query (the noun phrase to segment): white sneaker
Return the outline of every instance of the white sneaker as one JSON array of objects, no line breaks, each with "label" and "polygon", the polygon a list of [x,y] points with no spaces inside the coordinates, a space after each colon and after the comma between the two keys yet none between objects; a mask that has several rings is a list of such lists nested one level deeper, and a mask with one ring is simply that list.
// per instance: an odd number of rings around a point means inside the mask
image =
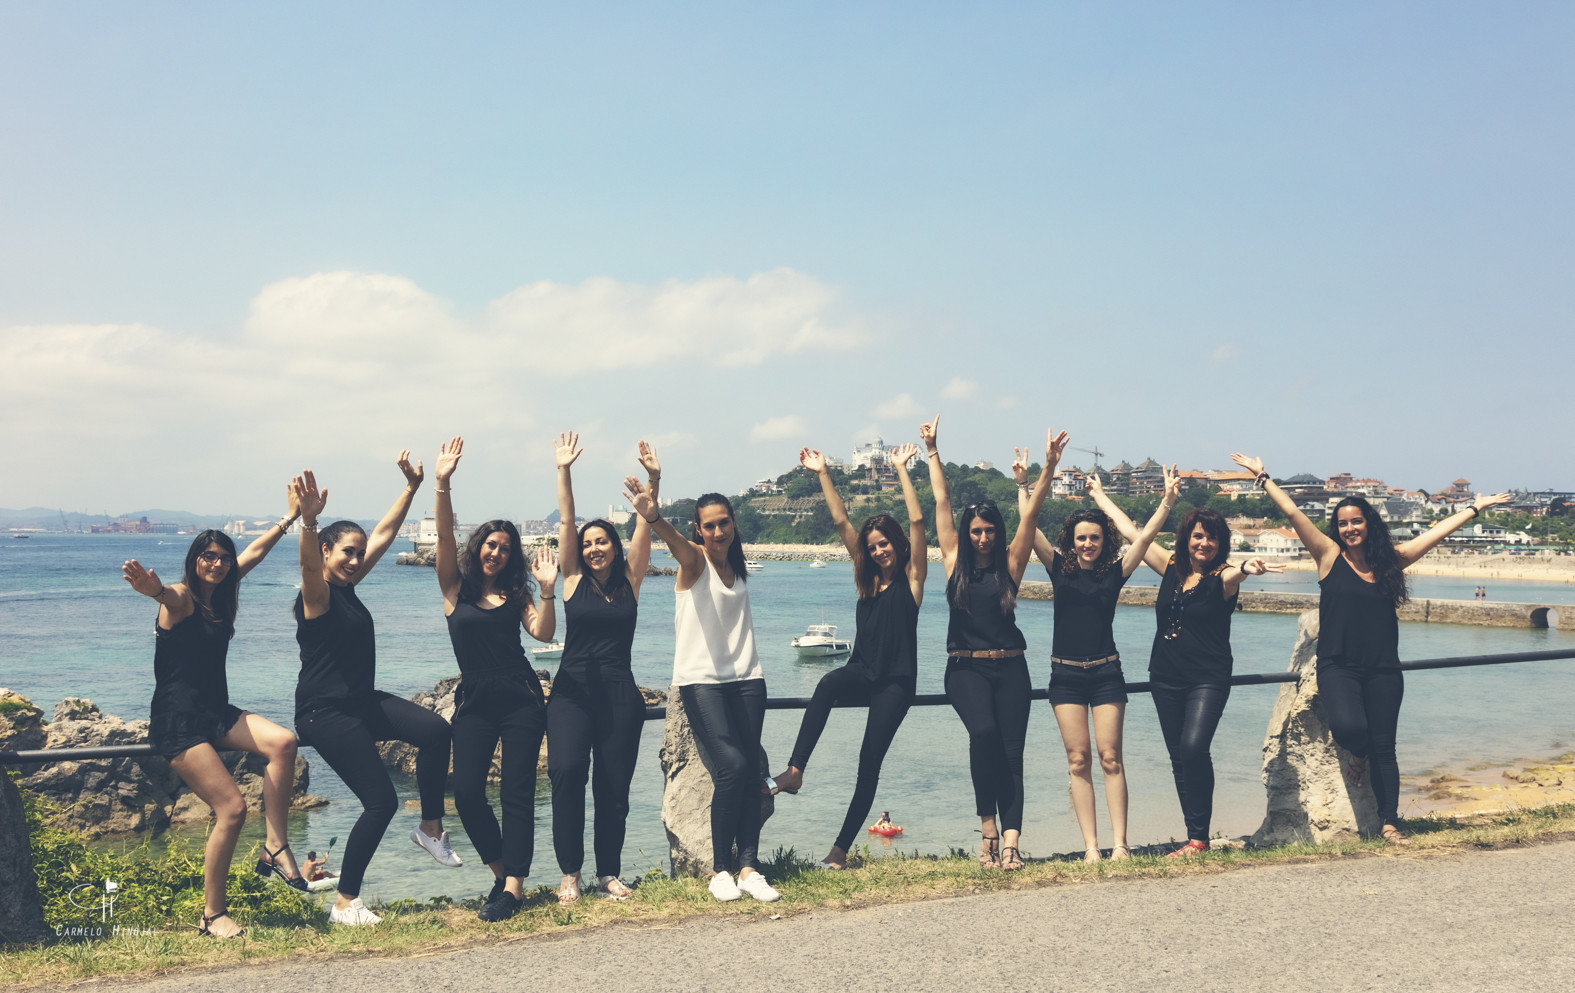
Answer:
[{"label": "white sneaker", "polygon": [[741,876],[737,883],[737,889],[761,902],[774,902],[780,898],[780,893],[770,885],[762,873],[756,871],[747,876]]},{"label": "white sneaker", "polygon": [[351,926],[372,925],[380,923],[382,918],[365,907],[361,899],[357,897],[352,900],[348,907],[343,908],[335,907],[329,911],[329,923],[334,924],[342,924]]},{"label": "white sneaker", "polygon": [[707,887],[714,898],[722,902],[729,902],[739,900],[742,894],[740,888],[734,881],[730,873],[724,871],[715,874]]},{"label": "white sneaker", "polygon": [[463,864],[461,858],[453,851],[449,839],[449,835],[446,830],[434,839],[418,828],[412,830],[410,836],[411,840],[427,851],[439,863],[448,867],[459,867]]}]

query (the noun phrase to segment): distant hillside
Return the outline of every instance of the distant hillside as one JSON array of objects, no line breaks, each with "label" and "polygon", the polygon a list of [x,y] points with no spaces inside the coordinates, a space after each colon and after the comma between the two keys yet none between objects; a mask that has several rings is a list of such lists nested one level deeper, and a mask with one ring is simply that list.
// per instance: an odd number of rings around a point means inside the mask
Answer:
[{"label": "distant hillside", "polygon": [[93,513],[78,511],[63,511],[57,508],[28,507],[20,509],[0,508],[0,528],[39,528],[47,530],[75,530],[118,520],[138,520],[143,517],[154,523],[166,523],[198,528],[220,527],[232,520],[240,518],[261,520],[270,515],[245,513],[217,515],[205,515],[179,510],[157,509],[136,510],[119,514]]}]

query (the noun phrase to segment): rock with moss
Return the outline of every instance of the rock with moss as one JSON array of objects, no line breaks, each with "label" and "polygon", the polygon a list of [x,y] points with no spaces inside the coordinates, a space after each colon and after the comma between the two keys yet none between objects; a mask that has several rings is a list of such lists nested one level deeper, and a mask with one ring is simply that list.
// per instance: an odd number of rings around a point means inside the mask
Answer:
[{"label": "rock with moss", "polygon": [[[668,691],[666,722],[660,760],[665,779],[662,806],[662,820],[669,842],[671,871],[674,876],[685,875],[709,877],[713,871],[710,813],[715,789],[711,771],[695,737],[678,692]],[[774,813],[774,798],[761,795],[762,824]],[[768,774],[769,760],[763,747],[760,751],[758,772],[762,780]],[[733,855],[735,872],[737,854],[735,848]]]}]

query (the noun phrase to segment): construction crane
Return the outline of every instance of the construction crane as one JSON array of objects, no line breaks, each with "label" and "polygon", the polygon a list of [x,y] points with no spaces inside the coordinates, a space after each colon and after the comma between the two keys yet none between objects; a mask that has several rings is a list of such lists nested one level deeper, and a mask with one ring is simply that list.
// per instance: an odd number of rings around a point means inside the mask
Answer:
[{"label": "construction crane", "polygon": [[1093,468],[1099,468],[1099,459],[1106,453],[1098,449],[1097,444],[1092,448],[1086,448],[1071,446],[1074,451],[1084,452],[1094,456]]}]

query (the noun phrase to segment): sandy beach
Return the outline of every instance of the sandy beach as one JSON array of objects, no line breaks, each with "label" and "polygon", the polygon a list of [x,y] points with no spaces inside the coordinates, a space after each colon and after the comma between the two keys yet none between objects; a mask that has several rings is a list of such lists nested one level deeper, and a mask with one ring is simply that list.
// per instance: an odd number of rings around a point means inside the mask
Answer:
[{"label": "sandy beach", "polygon": [[1484,764],[1456,770],[1434,771],[1417,777],[1404,777],[1402,784],[1402,817],[1429,815],[1464,817],[1538,808],[1560,803],[1575,803],[1575,753],[1567,753],[1544,760],[1524,760],[1508,765]]}]

